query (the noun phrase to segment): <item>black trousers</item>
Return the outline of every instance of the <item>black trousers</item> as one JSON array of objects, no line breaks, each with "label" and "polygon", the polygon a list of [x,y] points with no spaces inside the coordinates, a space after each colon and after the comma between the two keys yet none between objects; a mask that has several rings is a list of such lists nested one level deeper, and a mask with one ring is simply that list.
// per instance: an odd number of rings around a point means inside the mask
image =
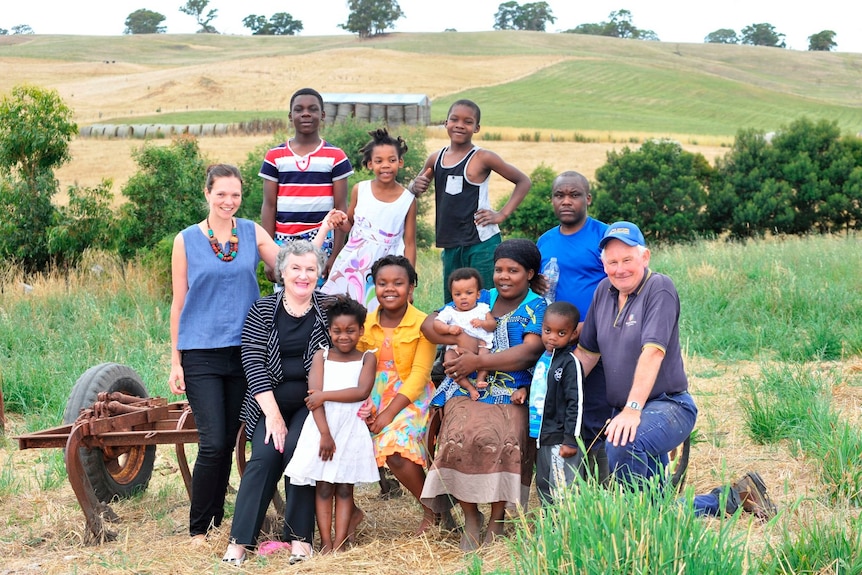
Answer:
[{"label": "black trousers", "polygon": [[295,394],[283,388],[296,384],[284,383],[275,388],[276,400],[288,429],[283,453],[279,453],[273,446],[272,439],[268,445],[264,443],[266,431],[265,416],[259,419],[252,437],[252,452],[241,480],[235,503],[235,511],[231,528],[231,541],[243,545],[255,545],[268,506],[280,480],[285,481],[285,520],[283,540],[312,542],[315,522],[315,486],[292,486],[283,473],[295,450],[302,426],[309,412],[303,403],[295,401]]}]

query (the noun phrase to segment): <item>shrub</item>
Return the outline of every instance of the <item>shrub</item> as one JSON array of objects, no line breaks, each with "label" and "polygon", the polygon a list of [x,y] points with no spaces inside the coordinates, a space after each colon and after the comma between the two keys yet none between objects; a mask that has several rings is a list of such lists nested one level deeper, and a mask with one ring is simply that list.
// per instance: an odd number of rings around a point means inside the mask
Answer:
[{"label": "shrub", "polygon": [[119,224],[120,243],[118,248],[123,258],[129,258],[140,250],[152,247],[167,235],[174,235],[186,227],[202,219],[207,213],[203,193],[207,160],[202,156],[196,138],[188,136],[179,136],[168,146],[157,146],[149,143],[132,153],[141,170],[129,179],[121,192],[131,201],[122,206]]},{"label": "shrub", "polygon": [[60,206],[56,212],[56,223],[48,231],[48,250],[55,259],[68,267],[76,265],[85,249],[89,248],[104,249],[111,249],[115,248],[116,232],[116,219],[111,206],[113,195],[111,191],[112,180],[106,179],[98,186],[91,188],[75,185],[68,188],[69,201],[68,206]]},{"label": "shrub", "polygon": [[712,169],[702,155],[684,151],[679,143],[666,140],[645,142],[637,151],[626,147],[620,152],[608,152],[608,162],[596,171],[597,183],[593,191],[593,216],[602,221],[628,220],[637,223],[649,242],[672,242],[696,239],[704,228],[705,187],[709,181]]},{"label": "shrub", "polygon": [[[542,163],[534,169],[530,176],[532,183],[530,191],[515,211],[500,225],[501,231],[506,237],[520,237],[535,240],[546,231],[558,224],[551,203],[552,187],[556,174],[552,168]],[[508,200],[507,196],[498,202],[496,209],[500,210]]]}]

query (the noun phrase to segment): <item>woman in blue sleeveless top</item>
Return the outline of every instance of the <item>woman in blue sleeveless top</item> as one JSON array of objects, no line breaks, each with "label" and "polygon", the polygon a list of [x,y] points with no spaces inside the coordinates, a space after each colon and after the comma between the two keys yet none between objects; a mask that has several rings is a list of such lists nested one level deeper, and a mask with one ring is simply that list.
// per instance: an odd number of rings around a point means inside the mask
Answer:
[{"label": "woman in blue sleeveless top", "polygon": [[204,220],[185,229],[174,240],[172,255],[172,276],[173,298],[170,317],[171,345],[171,369],[168,383],[173,394],[187,394],[199,434],[199,449],[193,472],[189,531],[194,545],[203,543],[209,530],[220,525],[224,515],[224,501],[230,473],[233,449],[240,423],[240,411],[247,386],[240,355],[241,332],[249,308],[260,296],[256,275],[257,264],[261,259],[271,266],[275,263],[278,247],[266,231],[255,222],[234,217],[242,201],[242,179],[237,167],[225,163],[208,167],[204,194],[210,211]]}]

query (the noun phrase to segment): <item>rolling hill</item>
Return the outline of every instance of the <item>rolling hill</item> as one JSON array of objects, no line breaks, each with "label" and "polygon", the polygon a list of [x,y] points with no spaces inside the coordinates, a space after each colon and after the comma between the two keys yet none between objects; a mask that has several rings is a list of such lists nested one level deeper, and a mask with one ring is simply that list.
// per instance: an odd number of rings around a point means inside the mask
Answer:
[{"label": "rolling hill", "polygon": [[297,88],[310,85],[324,92],[422,92],[433,98],[432,120],[442,120],[451,101],[466,96],[481,103],[484,126],[591,132],[633,132],[658,135],[690,134],[731,138],[741,127],[773,131],[801,116],[836,121],[843,131],[856,134],[862,127],[862,55],[799,51],[749,46],[648,42],[569,34],[499,31],[471,33],[393,34],[368,40],[345,36],[317,37],[277,37],[194,35],[89,36],[0,36],[0,94],[23,82],[57,89],[82,124],[172,115],[175,119],[190,111],[208,111],[216,122],[225,114],[283,115],[288,96]]}]

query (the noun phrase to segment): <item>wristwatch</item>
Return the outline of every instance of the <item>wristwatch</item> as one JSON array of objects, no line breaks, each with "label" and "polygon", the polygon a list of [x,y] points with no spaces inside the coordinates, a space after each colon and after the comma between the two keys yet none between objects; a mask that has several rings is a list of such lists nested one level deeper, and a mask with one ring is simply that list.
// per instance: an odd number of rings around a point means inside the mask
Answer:
[{"label": "wristwatch", "polygon": [[637,411],[642,411],[642,406],[636,401],[631,401],[625,405],[627,407]]}]

